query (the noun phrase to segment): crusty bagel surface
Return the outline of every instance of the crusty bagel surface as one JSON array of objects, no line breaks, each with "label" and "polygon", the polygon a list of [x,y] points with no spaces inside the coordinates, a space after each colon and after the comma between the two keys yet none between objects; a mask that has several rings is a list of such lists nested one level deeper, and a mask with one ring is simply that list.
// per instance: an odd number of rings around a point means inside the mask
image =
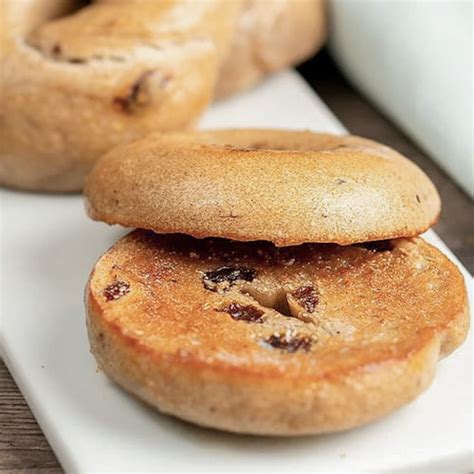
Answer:
[{"label": "crusty bagel surface", "polygon": [[265,75],[279,70],[307,59],[321,47],[326,37],[326,22],[324,4],[324,0],[245,0],[234,35],[231,49],[221,67],[216,93],[218,98],[252,86]]},{"label": "crusty bagel surface", "polygon": [[126,143],[153,131],[183,128],[192,123],[207,106],[215,88],[218,66],[229,48],[235,23],[241,7],[239,1],[202,0],[198,2],[187,0],[158,1],[140,0],[98,0],[75,12],[69,11],[74,2],[59,0],[5,0],[0,2],[1,80],[0,117],[0,184],[25,189],[55,191],[76,191],[82,188],[84,177],[96,159],[117,144]]},{"label": "crusty bagel surface", "polygon": [[90,217],[110,223],[153,230],[158,233],[183,233],[197,237],[221,237],[244,241],[267,240],[281,246],[310,242],[323,242],[344,244],[417,235],[429,228],[437,220],[440,210],[439,195],[428,177],[414,164],[390,148],[363,138],[293,131],[256,130],[229,130],[152,135],[134,143],[117,148],[101,159],[90,174],[85,189]]},{"label": "crusty bagel surface", "polygon": [[117,242],[95,265],[86,292],[88,330],[92,351],[99,365],[111,379],[136,396],[164,412],[198,424],[235,432],[274,435],[299,435],[348,429],[380,417],[412,400],[430,385],[438,359],[452,352],[464,339],[468,328],[467,301],[463,279],[456,267],[442,254],[419,238],[405,239],[350,246],[308,244],[280,249],[266,242],[242,243],[216,239],[199,240],[183,236],[161,236],[145,231],[136,231]]}]

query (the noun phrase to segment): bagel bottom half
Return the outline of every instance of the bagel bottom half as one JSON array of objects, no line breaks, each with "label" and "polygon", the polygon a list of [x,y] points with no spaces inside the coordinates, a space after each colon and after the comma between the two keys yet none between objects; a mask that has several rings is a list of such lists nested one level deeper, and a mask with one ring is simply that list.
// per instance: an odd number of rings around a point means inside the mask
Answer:
[{"label": "bagel bottom half", "polygon": [[179,235],[161,236],[140,229],[121,239],[97,261],[86,290],[87,320],[91,349],[101,369],[113,380],[128,391],[161,411],[201,425],[234,432],[271,435],[299,435],[343,430],[374,420],[409,402],[428,387],[433,377],[438,359],[450,353],[464,340],[468,327],[467,297],[463,279],[456,267],[440,252],[419,238],[394,240],[348,246],[307,244],[293,247],[278,248],[267,242],[240,243],[222,239],[196,239]]}]

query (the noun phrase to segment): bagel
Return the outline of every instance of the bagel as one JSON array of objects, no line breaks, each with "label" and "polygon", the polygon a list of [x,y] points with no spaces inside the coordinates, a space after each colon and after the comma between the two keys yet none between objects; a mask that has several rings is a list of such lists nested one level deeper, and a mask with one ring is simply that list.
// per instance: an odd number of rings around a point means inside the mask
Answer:
[{"label": "bagel", "polygon": [[77,191],[82,188],[84,176],[98,157],[118,144],[129,142],[152,131],[183,128],[192,123],[208,105],[215,88],[218,66],[230,47],[234,27],[241,6],[239,1],[202,0],[198,2],[188,0],[158,1],[136,0],[98,0],[75,12],[70,11],[72,2],[60,0],[5,0],[0,3],[2,92],[0,107],[0,184],[25,189],[55,191]]},{"label": "bagel", "polygon": [[268,0],[246,0],[236,28],[230,52],[221,67],[216,92],[218,98],[224,97],[253,85],[265,75],[298,63],[308,58],[322,46],[326,36],[326,26],[324,6],[323,0],[278,0],[269,2]]},{"label": "bagel", "polygon": [[438,359],[450,353],[464,340],[468,326],[466,291],[461,273],[445,256],[419,238],[396,240],[350,246],[308,244],[280,249],[267,242],[241,243],[218,239],[200,240],[185,236],[161,236],[140,229],[119,240],[95,265],[86,290],[87,320],[91,349],[100,367],[113,380],[128,391],[161,411],[201,425],[241,433],[280,435],[299,435],[348,429],[378,418],[409,402],[428,387],[433,377]]},{"label": "bagel", "polygon": [[183,233],[197,237],[220,237],[243,241],[268,240],[279,246],[295,245],[305,242],[336,243],[344,245],[366,241],[415,236],[426,230],[437,220],[440,210],[439,195],[428,177],[415,165],[393,150],[375,142],[357,137],[279,130],[224,130],[183,133],[157,134],[111,151],[99,161],[87,179],[85,193],[89,215],[94,219],[109,223],[152,230],[158,233]]}]

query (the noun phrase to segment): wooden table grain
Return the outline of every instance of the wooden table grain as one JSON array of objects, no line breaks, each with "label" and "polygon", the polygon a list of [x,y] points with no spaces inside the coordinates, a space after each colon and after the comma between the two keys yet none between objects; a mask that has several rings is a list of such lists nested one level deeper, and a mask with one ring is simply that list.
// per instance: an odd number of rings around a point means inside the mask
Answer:
[{"label": "wooden table grain", "polygon": [[[326,53],[323,52],[299,68],[300,71],[347,128],[353,133],[380,141],[396,149],[413,160],[427,173],[437,186],[443,201],[443,215],[434,229],[470,271],[474,272],[474,203],[452,180],[411,141],[373,107],[370,103],[351,88],[338,71]],[[15,384],[4,364],[0,360],[0,472],[15,472],[22,471],[44,473],[58,473],[62,470],[25,401]]]}]

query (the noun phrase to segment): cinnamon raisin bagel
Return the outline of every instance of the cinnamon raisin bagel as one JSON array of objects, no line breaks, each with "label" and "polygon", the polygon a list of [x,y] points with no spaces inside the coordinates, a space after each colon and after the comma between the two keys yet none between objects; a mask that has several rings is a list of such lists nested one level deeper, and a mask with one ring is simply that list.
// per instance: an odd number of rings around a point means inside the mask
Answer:
[{"label": "cinnamon raisin bagel", "polygon": [[56,191],[76,191],[82,188],[84,176],[96,159],[117,144],[129,142],[152,131],[177,129],[187,126],[205,109],[214,91],[218,66],[229,49],[235,22],[241,6],[239,1],[202,0],[198,2],[189,0],[152,1],[146,0],[97,0],[72,13],[73,6],[86,2],[58,0],[5,0],[0,3],[1,79],[0,126],[0,184],[25,189]]},{"label": "cinnamon raisin bagel", "polygon": [[226,59],[221,66],[216,92],[218,98],[226,96],[253,85],[266,74],[276,71],[300,62],[314,54],[323,44],[326,34],[326,22],[323,0],[245,0],[234,35],[231,49]]},{"label": "cinnamon raisin bagel", "polygon": [[464,340],[468,326],[466,293],[463,279],[456,267],[442,254],[419,238],[403,239],[350,246],[308,244],[280,249],[267,242],[240,243],[217,239],[200,240],[183,236],[161,236],[145,231],[135,231],[116,243],[96,264],[87,287],[86,301],[91,349],[99,365],[109,377],[128,391],[161,411],[201,425],[242,433],[281,435],[299,435],[348,429],[380,417],[409,402],[428,387],[434,375],[438,359],[450,353]]},{"label": "cinnamon raisin bagel", "polygon": [[294,245],[305,242],[336,243],[345,245],[359,242],[417,235],[429,228],[437,219],[440,211],[439,195],[428,177],[414,164],[390,148],[364,138],[305,132],[255,129],[210,131],[153,135],[128,145],[116,148],[99,161],[88,178],[85,189],[89,215],[94,219],[125,226],[149,229],[159,233],[183,233],[197,237],[223,237],[241,241],[268,240],[279,246]]}]

